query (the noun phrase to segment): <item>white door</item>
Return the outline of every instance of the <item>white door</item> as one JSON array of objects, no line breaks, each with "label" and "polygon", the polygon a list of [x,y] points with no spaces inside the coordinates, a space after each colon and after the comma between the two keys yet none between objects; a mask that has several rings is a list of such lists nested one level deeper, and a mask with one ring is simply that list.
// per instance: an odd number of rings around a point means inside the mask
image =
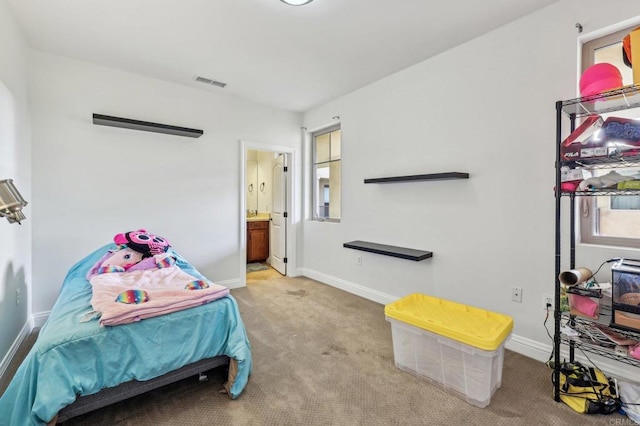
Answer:
[{"label": "white door", "polygon": [[273,205],[271,217],[270,234],[270,254],[271,266],[283,275],[286,275],[286,229],[287,225],[286,198],[286,162],[285,155],[281,154],[272,162],[273,190]]}]

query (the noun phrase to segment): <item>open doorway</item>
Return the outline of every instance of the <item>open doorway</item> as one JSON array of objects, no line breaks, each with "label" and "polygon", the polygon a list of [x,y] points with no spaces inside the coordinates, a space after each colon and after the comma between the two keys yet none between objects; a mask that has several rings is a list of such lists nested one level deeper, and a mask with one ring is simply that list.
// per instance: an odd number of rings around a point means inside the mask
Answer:
[{"label": "open doorway", "polygon": [[243,142],[242,200],[241,223],[247,226],[241,226],[241,277],[244,276],[244,285],[289,275],[290,255],[292,251],[291,218],[289,213],[291,209],[291,162],[292,152],[291,148],[286,148]]}]

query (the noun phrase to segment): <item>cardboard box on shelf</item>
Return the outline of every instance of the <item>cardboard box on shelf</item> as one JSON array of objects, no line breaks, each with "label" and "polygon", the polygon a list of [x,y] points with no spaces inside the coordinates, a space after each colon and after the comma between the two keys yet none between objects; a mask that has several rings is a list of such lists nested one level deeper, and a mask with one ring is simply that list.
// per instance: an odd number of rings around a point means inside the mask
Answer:
[{"label": "cardboard box on shelf", "polygon": [[602,127],[603,121],[602,117],[598,115],[593,115],[588,117],[565,139],[562,144],[564,146],[568,146],[574,143],[584,143],[596,132]]},{"label": "cardboard box on shelf", "polygon": [[561,167],[561,182],[580,181],[585,179],[585,174],[584,170],[580,167],[573,169],[568,168],[570,167]]},{"label": "cardboard box on shelf", "polygon": [[562,147],[561,152],[562,161],[576,161],[582,159],[598,158],[603,157],[605,158],[609,156],[609,149],[600,141],[589,140],[585,143],[576,143]]},{"label": "cardboard box on shelf", "polygon": [[617,117],[608,117],[605,121],[602,127],[602,135],[601,139],[605,142],[626,142],[633,143],[637,146],[640,146],[640,120]]},{"label": "cardboard box on shelf", "polygon": [[610,117],[603,121],[601,128],[597,131],[592,133],[586,140],[579,138],[574,138],[575,141],[567,145],[564,142],[561,147],[561,155],[563,161],[574,161],[593,158],[610,157],[614,158],[640,155],[640,120],[617,117]]},{"label": "cardboard box on shelf", "polygon": [[[630,33],[631,51],[631,58],[640,58],[640,29],[636,29]],[[632,65],[633,81],[635,85],[640,85],[640,63],[636,62],[634,64],[632,59]]]}]

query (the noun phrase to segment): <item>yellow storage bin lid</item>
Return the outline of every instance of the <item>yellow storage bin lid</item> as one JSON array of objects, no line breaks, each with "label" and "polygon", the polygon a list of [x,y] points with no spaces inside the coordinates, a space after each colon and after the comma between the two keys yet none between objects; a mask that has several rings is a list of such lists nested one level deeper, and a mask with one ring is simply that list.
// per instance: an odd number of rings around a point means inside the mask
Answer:
[{"label": "yellow storage bin lid", "polygon": [[487,350],[496,350],[509,335],[513,327],[513,319],[509,316],[454,302],[422,294],[412,294],[385,306],[385,312],[386,316],[480,349]]}]

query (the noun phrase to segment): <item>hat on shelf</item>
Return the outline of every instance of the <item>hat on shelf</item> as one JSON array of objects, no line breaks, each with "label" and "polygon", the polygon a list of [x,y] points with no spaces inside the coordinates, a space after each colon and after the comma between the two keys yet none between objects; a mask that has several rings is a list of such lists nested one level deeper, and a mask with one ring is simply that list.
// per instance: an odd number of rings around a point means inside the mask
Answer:
[{"label": "hat on shelf", "polygon": [[580,79],[580,83],[579,84],[581,96],[584,97],[599,94],[606,91],[616,89],[623,86],[622,80],[622,76],[618,68],[609,63],[599,63],[591,66],[585,70]]}]

